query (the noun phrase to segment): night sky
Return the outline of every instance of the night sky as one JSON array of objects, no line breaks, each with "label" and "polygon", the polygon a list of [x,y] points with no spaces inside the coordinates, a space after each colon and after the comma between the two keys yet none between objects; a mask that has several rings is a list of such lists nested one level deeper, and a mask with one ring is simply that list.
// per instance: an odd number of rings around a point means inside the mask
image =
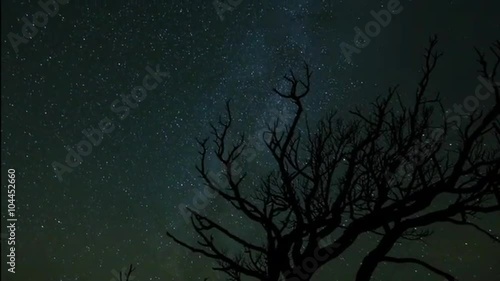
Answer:
[{"label": "night sky", "polygon": [[[225,280],[210,269],[212,262],[189,252],[165,237],[166,229],[189,240],[194,234],[179,212],[179,204],[190,204],[202,183],[194,167],[199,160],[195,138],[209,135],[208,123],[217,120],[229,98],[235,115],[235,130],[248,134],[250,144],[259,145],[255,138],[275,116],[290,117],[291,107],[271,92],[272,87],[282,87],[281,77],[291,68],[299,72],[303,61],[309,62],[313,71],[312,94],[305,100],[309,116],[313,121],[332,110],[346,111],[357,105],[363,107],[397,83],[410,98],[416,89],[423,51],[430,35],[439,34],[438,49],[445,52],[432,81],[432,90],[440,90],[446,107],[459,103],[475,89],[478,66],[474,46],[486,50],[500,35],[499,0],[474,1],[401,1],[402,11],[348,63],[339,46],[343,42],[353,44],[355,26],[363,28],[373,18],[369,11],[385,9],[388,1],[254,1],[244,0],[232,10],[219,16],[212,1],[110,1],[76,0],[60,5],[59,10],[32,38],[14,48],[7,35],[12,32],[22,36],[23,18],[42,10],[36,1],[2,0],[2,50],[1,60],[2,104],[2,233],[6,233],[6,177],[8,168],[16,169],[17,231],[16,274],[6,272],[4,242],[2,238],[2,279],[12,281],[44,280],[57,281],[117,281],[117,271],[131,263],[136,265],[135,280]],[[393,252],[419,257],[453,273],[461,280],[500,281],[500,245],[469,229],[439,223],[427,244],[415,243],[396,246]],[[367,235],[341,258],[325,266],[313,281],[352,281],[362,257],[373,245],[373,237]],[[58,178],[53,168],[53,162],[64,163],[68,150],[86,138],[82,131],[97,128],[103,118],[114,127],[79,165]],[[442,280],[419,266],[387,264],[379,266],[373,280]],[[162,73],[156,88],[149,91],[144,99],[127,112],[113,112],[111,105],[123,106],[122,96],[141,84],[149,72],[158,68]],[[238,213],[220,206],[215,199],[203,211],[212,214],[231,228],[241,228],[252,231]],[[250,171],[257,176],[271,168],[270,157],[260,149]],[[483,218],[479,224],[495,233],[500,233],[500,217],[497,213]]]}]

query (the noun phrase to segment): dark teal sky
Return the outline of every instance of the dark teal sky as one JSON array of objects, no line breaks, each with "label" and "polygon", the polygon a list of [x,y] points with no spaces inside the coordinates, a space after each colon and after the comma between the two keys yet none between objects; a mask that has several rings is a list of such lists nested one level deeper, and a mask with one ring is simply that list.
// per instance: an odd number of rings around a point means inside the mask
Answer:
[{"label": "dark teal sky", "polygon": [[[270,93],[289,68],[297,69],[304,60],[310,63],[314,73],[314,91],[306,101],[310,116],[315,120],[332,109],[344,110],[371,102],[391,85],[400,84],[409,97],[414,93],[422,60],[421,56],[429,36],[436,33],[440,39],[439,49],[445,53],[436,72],[432,90],[439,89],[447,106],[460,103],[475,90],[478,67],[473,47],[486,48],[499,37],[500,23],[498,16],[500,2],[492,0],[478,1],[401,1],[402,11],[358,54],[353,55],[351,64],[346,62],[339,46],[342,42],[353,44],[355,26],[364,27],[372,18],[370,11],[385,8],[388,1],[244,1],[220,19],[211,0],[197,1],[68,1],[29,42],[19,44],[17,53],[9,41],[9,32],[21,34],[22,17],[42,10],[36,1],[5,1],[1,3],[2,59],[1,63],[2,101],[2,187],[8,168],[16,168],[18,219],[17,274],[6,273],[2,247],[2,279],[12,281],[37,280],[66,281],[112,280],[115,272],[132,262],[137,264],[136,280],[202,280],[213,275],[210,262],[186,251],[165,238],[165,229],[190,238],[190,226],[186,224],[178,210],[179,203],[190,204],[201,183],[194,169],[198,156],[195,138],[208,135],[208,122],[215,120],[230,97],[236,113],[236,129],[255,136],[278,111],[286,117],[289,107]],[[428,245],[400,245],[395,252],[421,257],[451,271],[461,280],[486,281],[500,279],[500,246],[467,229],[438,224]],[[60,182],[52,168],[53,161],[63,163],[67,153],[65,146],[73,147],[86,138],[81,131],[95,126],[107,117],[115,127],[72,172],[65,173]],[[146,66],[157,67],[170,74],[135,108],[121,121],[110,105],[143,81]],[[368,235],[340,260],[325,267],[313,281],[346,281],[352,279],[362,256],[372,244]],[[420,267],[387,265],[379,267],[374,280],[439,281]],[[253,231],[238,216],[214,201],[206,209],[231,227]],[[268,170],[268,158],[260,151],[252,166],[256,175]],[[500,233],[500,215],[494,213],[480,223],[487,228]],[[2,198],[2,224],[6,223],[6,201]]]}]

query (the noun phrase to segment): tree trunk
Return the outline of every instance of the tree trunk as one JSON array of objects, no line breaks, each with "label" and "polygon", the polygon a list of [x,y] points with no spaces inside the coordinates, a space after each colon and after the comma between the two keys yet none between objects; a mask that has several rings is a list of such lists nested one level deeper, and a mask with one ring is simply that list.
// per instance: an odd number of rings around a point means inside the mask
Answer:
[{"label": "tree trunk", "polygon": [[377,266],[391,249],[395,243],[402,234],[402,231],[393,229],[393,230],[385,235],[374,250],[373,250],[364,258],[362,263],[357,273],[355,281],[369,281],[371,278]]},{"label": "tree trunk", "polygon": [[372,256],[373,252],[364,258],[362,263],[357,273],[356,277],[356,281],[369,281],[375,270],[379,262],[379,260],[377,256]]}]

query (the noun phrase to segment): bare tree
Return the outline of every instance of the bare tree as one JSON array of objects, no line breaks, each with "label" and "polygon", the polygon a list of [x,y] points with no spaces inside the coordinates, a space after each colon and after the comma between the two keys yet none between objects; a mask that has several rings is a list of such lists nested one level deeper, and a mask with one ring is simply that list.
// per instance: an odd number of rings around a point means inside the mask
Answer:
[{"label": "bare tree", "polygon": [[122,272],[120,269],[119,276],[120,280],[118,281],[129,281],[133,280],[133,278],[132,274],[135,270],[136,269],[131,263],[130,265],[127,272]]},{"label": "bare tree", "polygon": [[[261,226],[262,242],[257,244],[243,238],[199,210],[190,209],[192,225],[200,239],[196,245],[192,245],[167,232],[168,236],[183,247],[217,261],[220,266],[213,269],[226,273],[231,280],[241,280],[242,275],[265,281],[286,280],[309,280],[320,267],[337,258],[355,243],[362,234],[371,233],[380,236],[378,244],[363,260],[356,277],[357,281],[370,280],[379,262],[415,263],[448,280],[456,280],[450,274],[414,257],[394,257],[388,255],[394,244],[401,240],[420,241],[433,233],[424,228],[436,223],[445,222],[472,227],[499,243],[499,238],[469,220],[475,215],[500,211],[500,150],[498,145],[487,147],[482,144],[491,138],[500,143],[500,98],[498,85],[495,81],[500,60],[500,41],[490,49],[496,58],[491,69],[483,53],[479,53],[480,76],[490,84],[491,107],[486,110],[475,110],[466,116],[463,126],[448,120],[436,121],[436,113],[447,115],[439,96],[429,97],[429,81],[441,54],[435,51],[437,40],[434,36],[424,54],[425,61],[413,104],[406,106],[397,86],[389,89],[387,96],[378,98],[372,105],[374,110],[367,114],[358,109],[351,111],[352,119],[341,118],[332,112],[312,129],[304,111],[304,98],[310,94],[312,73],[306,63],[304,79],[297,78],[293,72],[283,78],[290,84],[288,93],[273,89],[274,93],[295,105],[295,116],[285,131],[277,130],[280,120],[269,126],[265,141],[277,167],[263,177],[259,186],[253,186],[239,170],[239,163],[247,148],[243,135],[231,145],[228,135],[233,120],[229,102],[226,107],[228,117],[219,119],[218,125],[211,125],[215,144],[214,153],[224,168],[224,182],[218,182],[211,176],[206,164],[209,148],[208,139],[199,140],[201,160],[197,168],[206,186],[251,221]],[[227,254],[214,237],[215,232],[241,245],[241,253],[235,256]],[[456,135],[459,146],[450,149],[443,145],[444,141]]]}]

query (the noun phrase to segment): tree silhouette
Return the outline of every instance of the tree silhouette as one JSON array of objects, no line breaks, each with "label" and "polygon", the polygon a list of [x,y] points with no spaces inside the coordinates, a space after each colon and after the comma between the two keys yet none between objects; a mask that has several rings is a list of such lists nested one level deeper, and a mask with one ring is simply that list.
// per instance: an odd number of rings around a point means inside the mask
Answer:
[{"label": "tree silhouette", "polygon": [[134,265],[132,264],[130,264],[130,265],[127,272],[122,272],[120,269],[119,276],[120,281],[130,281],[134,279],[134,277],[132,275],[136,268],[132,266]]},{"label": "tree silhouette", "polygon": [[[448,280],[456,280],[452,275],[414,257],[395,257],[387,255],[396,242],[403,240],[420,241],[433,233],[425,228],[435,223],[445,222],[472,227],[498,243],[499,238],[470,220],[475,215],[500,211],[500,146],[484,146],[485,142],[493,140],[500,144],[500,98],[498,85],[495,81],[500,60],[500,40],[490,49],[495,57],[492,68],[483,53],[478,52],[481,78],[486,82],[491,97],[488,109],[474,109],[465,116],[441,120],[438,115],[447,116],[438,94],[430,97],[428,84],[441,54],[436,50],[437,38],[432,36],[425,51],[421,78],[416,91],[414,103],[406,106],[397,86],[388,89],[388,94],[372,103],[372,112],[366,113],[358,109],[350,111],[352,118],[342,118],[333,113],[324,118],[313,128],[307,119],[303,99],[310,94],[312,73],[305,63],[305,78],[300,79],[292,72],[283,78],[290,84],[288,93],[273,88],[274,93],[295,105],[294,118],[285,130],[277,130],[280,120],[269,125],[267,135],[263,136],[276,168],[261,179],[260,185],[254,187],[246,178],[247,174],[238,169],[248,147],[243,136],[231,144],[228,135],[234,119],[228,102],[226,106],[227,118],[220,118],[217,125],[211,124],[215,156],[224,168],[224,180],[214,179],[206,165],[209,148],[208,139],[199,140],[201,159],[197,169],[207,187],[249,220],[261,226],[262,243],[256,243],[243,238],[199,210],[190,208],[192,226],[200,239],[196,245],[192,245],[167,232],[168,237],[189,250],[217,261],[220,266],[213,269],[226,273],[230,280],[241,280],[242,275],[265,281],[286,280],[310,280],[319,268],[343,254],[362,234],[373,233],[379,237],[377,245],[365,256],[356,276],[356,281],[369,280],[380,262],[417,264]],[[241,253],[231,256],[220,245],[213,234],[221,235],[241,246]],[[459,145],[450,148],[443,144],[451,138]]]}]

